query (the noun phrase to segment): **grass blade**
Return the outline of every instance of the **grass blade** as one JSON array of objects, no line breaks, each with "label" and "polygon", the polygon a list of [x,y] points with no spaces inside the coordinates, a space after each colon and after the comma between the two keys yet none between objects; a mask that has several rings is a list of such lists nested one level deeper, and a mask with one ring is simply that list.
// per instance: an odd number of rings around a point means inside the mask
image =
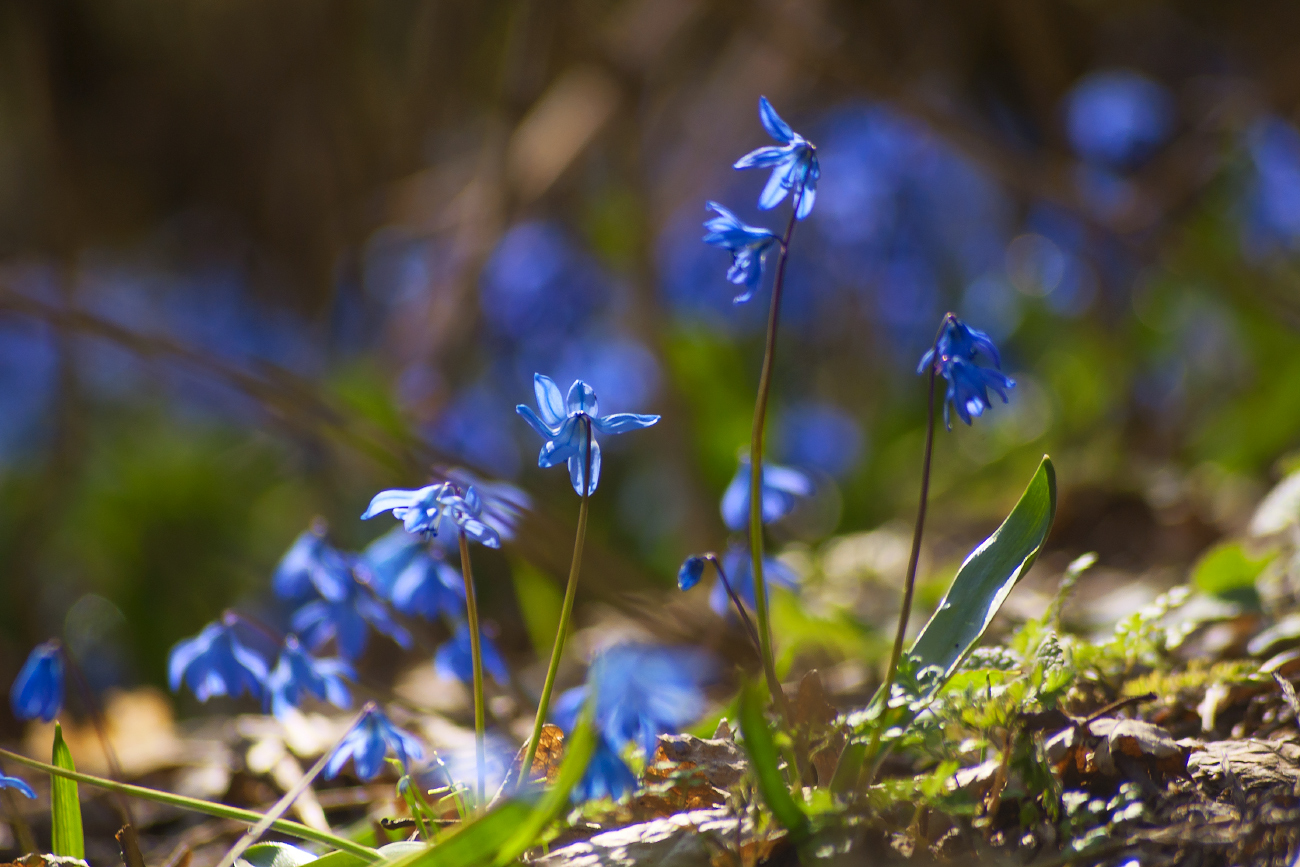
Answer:
[{"label": "grass blade", "polygon": [[479,867],[492,863],[504,841],[510,839],[520,826],[527,822],[535,806],[527,800],[515,798],[504,801],[497,807],[474,820],[464,824],[437,844],[422,851],[385,863],[390,867]]},{"label": "grass blade", "polygon": [[[76,781],[51,775],[52,851],[54,855],[84,859],[84,840],[78,789]],[[75,771],[75,766],[69,749],[63,737],[60,724],[55,722],[52,763],[56,767],[69,771]]]},{"label": "grass blade", "polygon": [[809,836],[809,822],[806,815],[791,795],[779,767],[778,752],[763,713],[764,700],[758,686],[748,683],[742,686],[739,711],[740,725],[746,751],[756,775],[760,793],[775,816],[788,831],[792,842],[798,844]]}]

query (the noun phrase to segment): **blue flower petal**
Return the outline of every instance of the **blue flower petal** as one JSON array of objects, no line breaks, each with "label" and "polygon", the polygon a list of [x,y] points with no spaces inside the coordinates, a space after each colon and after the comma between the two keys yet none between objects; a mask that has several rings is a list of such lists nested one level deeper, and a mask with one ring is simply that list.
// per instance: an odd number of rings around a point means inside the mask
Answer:
[{"label": "blue flower petal", "polygon": [[592,419],[592,426],[599,432],[607,435],[620,434],[635,430],[647,428],[657,423],[660,419],[660,415],[625,413],[616,413],[605,417]]},{"label": "blue flower petal", "polygon": [[760,120],[765,130],[775,139],[785,144],[789,144],[795,137],[794,131],[779,115],[765,96],[760,96],[759,107]]},{"label": "blue flower petal", "polygon": [[566,400],[569,416],[581,413],[594,418],[598,413],[598,401],[593,388],[587,383],[581,380],[576,380],[571,387]]},{"label": "blue flower petal", "polygon": [[[568,462],[572,485],[575,491],[581,496],[583,492],[582,478],[586,468],[586,449],[580,447],[575,454],[569,457]],[[601,466],[601,450],[598,442],[593,438],[591,442],[591,451],[590,462],[591,478],[588,487],[588,494],[594,494],[599,481]]]},{"label": "blue flower petal", "polygon": [[537,372],[534,377],[534,386],[535,394],[541,416],[546,425],[553,428],[559,425],[568,415],[563,396],[559,388],[552,379]]}]

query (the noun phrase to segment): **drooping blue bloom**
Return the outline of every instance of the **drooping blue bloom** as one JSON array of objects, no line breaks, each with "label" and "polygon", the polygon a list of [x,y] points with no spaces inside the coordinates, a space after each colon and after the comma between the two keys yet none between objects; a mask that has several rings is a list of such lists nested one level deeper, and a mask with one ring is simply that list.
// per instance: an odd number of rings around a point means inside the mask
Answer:
[{"label": "drooping blue bloom", "polygon": [[[473,684],[472,653],[469,628],[466,622],[460,622],[457,627],[454,636],[438,647],[435,656],[435,669],[439,677],[448,680],[455,679],[467,684]],[[490,639],[480,632],[480,640],[483,667],[498,684],[506,684],[509,680],[509,671],[498,650]]]},{"label": "drooping blue bloom", "polygon": [[36,794],[28,784],[19,778],[2,775],[0,775],[0,789],[9,788],[15,789],[30,799],[36,799]]},{"label": "drooping blue bloom", "polygon": [[745,224],[732,212],[718,203],[711,201],[706,204],[719,215],[706,221],[704,225],[708,233],[702,238],[705,243],[727,249],[732,254],[732,263],[727,273],[727,280],[745,288],[733,299],[734,303],[742,303],[749,300],[760,283],[766,256],[772,247],[779,244],[779,237],[769,230]]},{"label": "drooping blue bloom", "polygon": [[448,485],[443,481],[416,490],[396,489],[382,491],[374,496],[365,512],[360,516],[363,521],[391,511],[394,517],[402,521],[407,533],[420,533],[429,536],[436,535],[443,510],[439,498],[446,492]]},{"label": "drooping blue bloom", "polygon": [[353,661],[361,657],[367,645],[370,626],[390,638],[404,649],[412,648],[412,639],[409,632],[394,620],[383,604],[371,594],[370,589],[354,584],[347,599],[337,602],[315,600],[304,605],[292,615],[291,624],[303,643],[315,653],[331,640],[335,640],[338,654],[346,660]]},{"label": "drooping blue bloom", "polygon": [[351,694],[345,680],[355,680],[356,675],[352,666],[340,659],[317,659],[302,648],[297,638],[291,634],[286,637],[276,666],[267,677],[266,685],[273,715],[280,717],[290,708],[299,706],[304,693],[341,708],[351,708]]},{"label": "drooping blue bloom", "polygon": [[571,791],[570,798],[576,803],[608,797],[617,802],[635,790],[637,782],[636,776],[609,743],[603,735],[598,735],[595,749],[583,777]]},{"label": "drooping blue bloom", "polygon": [[781,145],[758,148],[734,163],[734,168],[739,169],[772,167],[773,171],[759,199],[759,208],[766,210],[774,208],[792,192],[797,203],[797,218],[802,220],[812,211],[820,170],[814,145],[795,132],[779,116],[765,97],[760,97],[759,108],[760,119],[765,129]]},{"label": "drooping blue bloom", "polygon": [[238,620],[234,614],[226,614],[221,620],[208,624],[196,637],[178,642],[170,652],[168,665],[170,689],[178,692],[183,681],[200,701],[205,703],[210,697],[223,695],[235,698],[246,692],[254,698],[261,698],[269,671],[267,662],[240,639],[236,631]]},{"label": "drooping blue bloom", "polygon": [[465,592],[461,574],[440,557],[422,550],[403,570],[392,585],[389,597],[395,609],[404,614],[421,616],[427,619],[433,619],[443,614],[455,618],[464,617],[465,605]]},{"label": "drooping blue bloom", "polygon": [[1171,134],[1174,118],[1174,104],[1169,92],[1160,84],[1145,76],[1129,70],[1104,70],[1087,75],[1068,95],[1065,108],[1069,139],[1075,150],[1083,159],[1117,169],[1132,168],[1150,156]]},{"label": "drooping blue bloom", "polygon": [[344,737],[328,761],[324,773],[325,779],[333,779],[350,758],[354,763],[354,772],[359,779],[366,781],[374,778],[382,770],[385,757],[390,749],[395,753],[406,769],[410,764],[423,758],[424,752],[420,741],[412,735],[394,726],[384,713],[376,707],[371,706],[360,722]]},{"label": "drooping blue bloom", "polygon": [[318,519],[298,537],[279,563],[272,579],[272,587],[277,596],[288,599],[299,599],[312,594],[313,590],[321,596],[332,601],[337,601],[345,597],[351,580],[350,567],[347,557],[332,546],[326,539],[326,524]]},{"label": "drooping blue bloom", "polygon": [[52,721],[60,711],[64,697],[64,677],[62,651],[58,641],[52,640],[39,645],[32,650],[12,686],[10,695],[11,707],[16,718],[24,720],[40,719],[46,722]]},{"label": "drooping blue bloom", "polygon": [[[524,404],[516,406],[516,410],[534,430],[546,440],[539,454],[538,466],[547,468],[567,460],[573,487],[579,495],[594,493],[598,484],[601,462],[599,445],[595,437],[596,432],[611,435],[649,427],[659,420],[660,416],[628,413],[617,413],[602,417],[598,415],[598,403],[594,390],[582,380],[575,380],[565,400],[555,382],[541,374],[534,374],[534,387],[540,415]],[[584,485],[588,442],[590,446],[591,479]]]},{"label": "drooping blue bloom", "polygon": [[918,373],[922,373],[931,365],[947,380],[948,385],[944,400],[944,425],[951,431],[950,407],[956,407],[959,416],[967,425],[991,406],[987,389],[992,388],[1007,403],[1006,390],[1014,387],[1015,382],[996,370],[980,366],[975,363],[977,356],[984,355],[1000,367],[1000,355],[988,335],[967,325],[949,313],[945,321],[935,346],[925,353],[918,368]]},{"label": "drooping blue bloom", "polygon": [[[798,498],[810,496],[815,488],[811,479],[799,470],[764,462],[762,469],[762,520],[766,525],[790,513],[797,506]],[[721,514],[728,528],[737,532],[744,530],[749,524],[751,469],[750,458],[746,455],[740,458],[737,472],[724,493],[721,503]]]},{"label": "drooping blue bloom", "polygon": [[398,525],[369,544],[358,557],[357,568],[363,572],[366,583],[382,597],[391,599],[393,589],[399,578],[412,563],[428,554],[427,543],[420,536],[406,532],[403,526]]},{"label": "drooping blue bloom", "polygon": [[491,548],[500,548],[500,534],[483,520],[483,504],[475,487],[469,487],[463,495],[457,493],[454,486],[449,484],[439,498],[439,503],[443,509],[444,515],[469,539]]},{"label": "drooping blue bloom", "polygon": [[814,403],[810,402],[789,406],[782,416],[780,427],[783,459],[799,465],[816,469],[838,478],[846,477],[859,465],[862,455],[865,437],[860,423],[846,411],[829,403]]},{"label": "drooping blue bloom", "polygon": [[[722,559],[722,565],[732,589],[749,608],[754,609],[756,602],[750,549],[743,545],[735,545],[730,547]],[[800,576],[779,559],[765,556],[763,560],[763,575],[769,598],[773,585],[797,592],[800,584]],[[727,617],[734,616],[730,599],[720,578],[712,587],[709,598],[710,606],[719,616]]]},{"label": "drooping blue bloom", "polygon": [[514,538],[515,529],[524,512],[531,508],[531,499],[527,493],[512,484],[498,481],[488,481],[463,468],[455,467],[444,470],[445,477],[460,490],[475,489],[482,505],[481,520],[494,530],[502,540],[509,541]]},{"label": "drooping blue bloom", "polygon": [[703,576],[708,561],[704,556],[692,555],[687,558],[679,569],[678,578],[678,585],[680,590],[685,591],[689,590],[696,586]]}]

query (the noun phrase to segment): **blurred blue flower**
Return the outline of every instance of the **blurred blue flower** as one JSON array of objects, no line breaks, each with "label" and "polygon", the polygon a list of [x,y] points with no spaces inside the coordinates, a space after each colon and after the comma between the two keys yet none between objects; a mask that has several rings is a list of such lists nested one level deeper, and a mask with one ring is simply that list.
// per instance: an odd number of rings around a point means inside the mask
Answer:
[{"label": "blurred blue flower", "polygon": [[[600,417],[595,392],[586,382],[575,380],[566,399],[562,397],[559,388],[550,378],[540,374],[534,374],[534,388],[540,416],[526,405],[517,405],[516,410],[534,430],[546,440],[539,454],[538,466],[550,467],[567,460],[573,486],[578,495],[594,493],[599,480],[600,468],[600,449],[594,433],[611,435],[648,427],[656,423],[660,416],[628,413],[618,413]],[[585,486],[583,477],[586,467],[588,441],[590,445],[591,478]]]},{"label": "blurred blue flower", "polygon": [[511,434],[508,403],[500,397],[497,390],[485,382],[478,382],[462,390],[442,409],[429,429],[430,438],[440,449],[488,472],[511,478],[519,472],[521,465],[520,447]]},{"label": "blurred blue flower", "polygon": [[793,194],[797,204],[797,218],[802,220],[812,211],[820,172],[815,146],[794,131],[779,116],[764,95],[759,102],[759,113],[763,128],[781,145],[758,148],[734,163],[734,169],[761,168],[773,168],[772,173],[759,199],[759,207],[765,211],[774,208],[789,194]]},{"label": "blurred blue flower", "polygon": [[706,204],[719,215],[706,221],[704,225],[708,233],[703,237],[704,243],[726,249],[732,254],[732,263],[727,273],[727,280],[745,288],[733,299],[734,303],[742,303],[749,300],[760,283],[765,257],[772,248],[779,244],[779,238],[769,230],[748,225],[739,220],[734,213],[716,202],[711,201]]},{"label": "blurred blue flower", "polygon": [[[722,565],[728,580],[734,592],[752,610],[755,606],[755,591],[750,550],[744,545],[730,546],[722,559]],[[801,580],[798,574],[779,559],[764,556],[762,571],[770,599],[771,587],[775,585],[791,591],[797,591]],[[718,579],[710,590],[709,605],[719,616],[727,617],[734,616],[731,602],[722,581]]]},{"label": "blurred blue flower", "polygon": [[40,644],[32,650],[11,687],[11,707],[16,718],[23,720],[39,719],[50,723],[58,714],[64,701],[64,676],[61,644],[57,640],[52,640]]},{"label": "blurred blue flower", "polygon": [[[918,367],[918,373],[923,373],[932,363],[937,372],[949,382],[944,401],[944,425],[951,431],[950,407],[955,406],[961,419],[970,426],[972,416],[978,417],[991,406],[987,389],[992,388],[1007,403],[1005,391],[1016,384],[998,371],[977,365],[974,359],[983,354],[1000,367],[1000,356],[995,346],[986,333],[970,327],[950,313],[946,318],[936,345],[926,352]],[[939,352],[936,359],[935,352],[936,346]]]},{"label": "blurred blue flower", "polygon": [[1085,160],[1117,169],[1132,168],[1151,156],[1173,131],[1174,107],[1172,97],[1164,86],[1141,74],[1127,70],[1103,70],[1088,75],[1075,86],[1066,98],[1065,105],[1068,137],[1075,151]]},{"label": "blurred blue flower", "polygon": [[440,552],[432,553],[422,549],[407,565],[392,584],[388,597],[396,610],[404,614],[433,619],[442,614],[455,618],[464,617],[465,603],[465,592],[461,574],[441,558]]},{"label": "blurred blue flower", "polygon": [[20,792],[26,797],[30,799],[36,799],[36,794],[28,784],[19,778],[7,776],[0,774],[0,789],[9,788],[15,789]]},{"label": "blurred blue flower", "polygon": [[266,683],[272,713],[279,718],[290,708],[299,706],[304,693],[341,708],[351,708],[351,695],[345,680],[355,680],[356,675],[352,666],[340,659],[317,659],[303,649],[294,635],[287,635],[277,664],[267,677]]},{"label": "blurred blue flower", "polygon": [[635,775],[602,734],[598,735],[595,749],[583,777],[571,791],[570,798],[576,803],[608,797],[616,802],[636,789],[637,780]]},{"label": "blurred blue flower", "polygon": [[[813,481],[804,473],[798,470],[765,462],[762,469],[762,520],[766,525],[790,513],[797,504],[798,498],[810,496],[814,489]],[[749,524],[751,467],[748,455],[740,457],[737,472],[724,493],[721,503],[721,513],[727,528],[737,532],[744,530]]]},{"label": "blurred blue flower", "polygon": [[696,586],[703,576],[708,561],[704,556],[693,555],[686,558],[678,572],[678,582],[679,590],[686,591]]},{"label": "blurred blue flower", "polygon": [[528,494],[512,484],[496,481],[487,481],[466,469],[456,467],[443,470],[445,477],[460,490],[474,488],[482,505],[481,520],[496,532],[501,539],[508,541],[514,538],[515,529],[524,512],[531,507],[531,500]]},{"label": "blurred blue flower", "polygon": [[500,548],[501,543],[498,532],[482,520],[483,512],[483,503],[474,487],[469,487],[463,495],[456,493],[454,486],[448,485],[440,496],[438,501],[446,517],[469,539],[490,548]]},{"label": "blurred blue flower", "polygon": [[291,620],[292,627],[304,644],[314,652],[318,651],[331,640],[335,639],[338,655],[352,662],[362,656],[368,643],[369,626],[387,636],[404,649],[410,649],[413,643],[409,632],[392,618],[385,606],[372,595],[369,588],[364,588],[354,582],[347,599],[337,602],[315,600],[304,605],[293,614]]},{"label": "blurred blue flower", "polygon": [[838,478],[846,476],[856,468],[862,456],[864,437],[861,425],[847,412],[829,403],[808,403],[791,406],[783,414],[781,428],[782,453],[787,461],[816,469]]},{"label": "blurred blue flower", "polygon": [[367,583],[382,597],[391,599],[393,589],[398,579],[411,564],[427,552],[427,543],[418,535],[408,533],[399,525],[371,542],[358,557],[357,568],[365,573]]},{"label": "blurred blue flower", "polygon": [[419,489],[393,489],[382,491],[374,496],[365,512],[360,516],[363,521],[391,511],[394,517],[403,522],[404,529],[409,533],[421,533],[429,536],[436,535],[443,511],[439,498],[447,491],[446,482],[438,482]]},{"label": "blurred blue flower", "polygon": [[323,775],[327,779],[333,779],[349,759],[353,759],[355,776],[364,781],[372,780],[382,770],[385,757],[390,749],[397,755],[404,768],[409,769],[410,763],[423,759],[424,751],[418,739],[393,725],[382,711],[372,705],[361,720],[344,738],[329,759]]},{"label": "blurred blue flower", "polygon": [[1254,257],[1279,249],[1290,252],[1300,245],[1300,132],[1291,124],[1277,117],[1267,117],[1253,123],[1247,130],[1244,137],[1253,170],[1246,186],[1244,205],[1244,240],[1247,252]]},{"label": "blurred blue flower", "polygon": [[[448,680],[455,679],[467,684],[473,683],[472,657],[469,628],[466,622],[459,622],[453,637],[439,646],[435,655],[435,669],[439,677]],[[492,641],[484,634],[480,633],[480,642],[484,668],[500,684],[509,683],[509,671],[502,657]]]},{"label": "blurred blue flower", "polygon": [[352,579],[350,565],[346,556],[333,547],[326,538],[326,526],[324,520],[316,519],[309,528],[298,537],[280,561],[272,578],[272,590],[281,598],[298,599],[311,595],[313,589],[326,600],[339,601],[345,597]]},{"label": "blurred blue flower", "polygon": [[213,696],[228,696],[235,698],[246,692],[254,698],[260,698],[269,672],[267,662],[240,639],[236,632],[238,618],[229,613],[220,620],[209,624],[195,637],[178,642],[168,655],[169,684],[172,691],[178,691],[184,682],[201,703]]}]

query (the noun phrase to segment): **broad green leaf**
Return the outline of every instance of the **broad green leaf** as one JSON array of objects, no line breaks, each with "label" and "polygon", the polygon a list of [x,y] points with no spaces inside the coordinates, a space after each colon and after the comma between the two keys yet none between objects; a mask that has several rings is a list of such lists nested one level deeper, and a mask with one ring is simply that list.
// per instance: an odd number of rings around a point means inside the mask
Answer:
[{"label": "broad green leaf", "polygon": [[[51,774],[52,844],[52,854],[84,860],[84,841],[77,782]],[[70,771],[76,771],[70,751],[63,737],[60,724],[55,722],[52,765]]]},{"label": "broad green leaf", "polygon": [[739,720],[745,748],[758,781],[759,791],[777,819],[788,831],[793,842],[798,843],[807,838],[809,831],[809,820],[792,797],[780,770],[778,753],[763,713],[763,698],[759,687],[746,683],[742,688],[740,699]]},{"label": "broad green leaf", "polygon": [[1012,589],[1031,567],[1048,535],[1056,511],[1056,481],[1054,468],[1049,457],[1045,456],[1019,501],[999,528],[969,555],[958,571],[948,592],[931,618],[917,637],[910,650],[917,671],[938,669],[926,682],[922,700],[932,698],[939,691],[978,642]]},{"label": "broad green leaf", "polygon": [[[378,852],[382,857],[382,862],[392,862],[415,853],[422,852],[430,847],[425,843],[417,841],[399,841],[379,847]],[[354,854],[344,851],[332,851],[312,861],[312,867],[362,867],[369,862]]]},{"label": "broad green leaf", "polygon": [[380,863],[389,867],[479,867],[492,863],[504,841],[508,840],[529,818],[535,806],[526,799],[512,799],[472,821],[464,824],[435,845],[409,855]]},{"label": "broad green leaf", "polygon": [[318,860],[318,855],[284,842],[268,842],[250,845],[235,863],[239,867],[299,867]]},{"label": "broad green leaf", "polygon": [[1255,584],[1256,580],[1271,560],[1271,555],[1252,559],[1245,551],[1239,542],[1218,544],[1200,557],[1192,571],[1192,583],[1197,589],[1214,596],[1258,608],[1260,600]]},{"label": "broad green leaf", "polygon": [[526,820],[499,848],[495,864],[499,867],[513,863],[526,850],[532,846],[545,829],[563,813],[569,801],[570,792],[583,778],[596,747],[596,735],[594,723],[594,692],[571,735],[565,739],[565,755],[555,785],[546,792]]}]

